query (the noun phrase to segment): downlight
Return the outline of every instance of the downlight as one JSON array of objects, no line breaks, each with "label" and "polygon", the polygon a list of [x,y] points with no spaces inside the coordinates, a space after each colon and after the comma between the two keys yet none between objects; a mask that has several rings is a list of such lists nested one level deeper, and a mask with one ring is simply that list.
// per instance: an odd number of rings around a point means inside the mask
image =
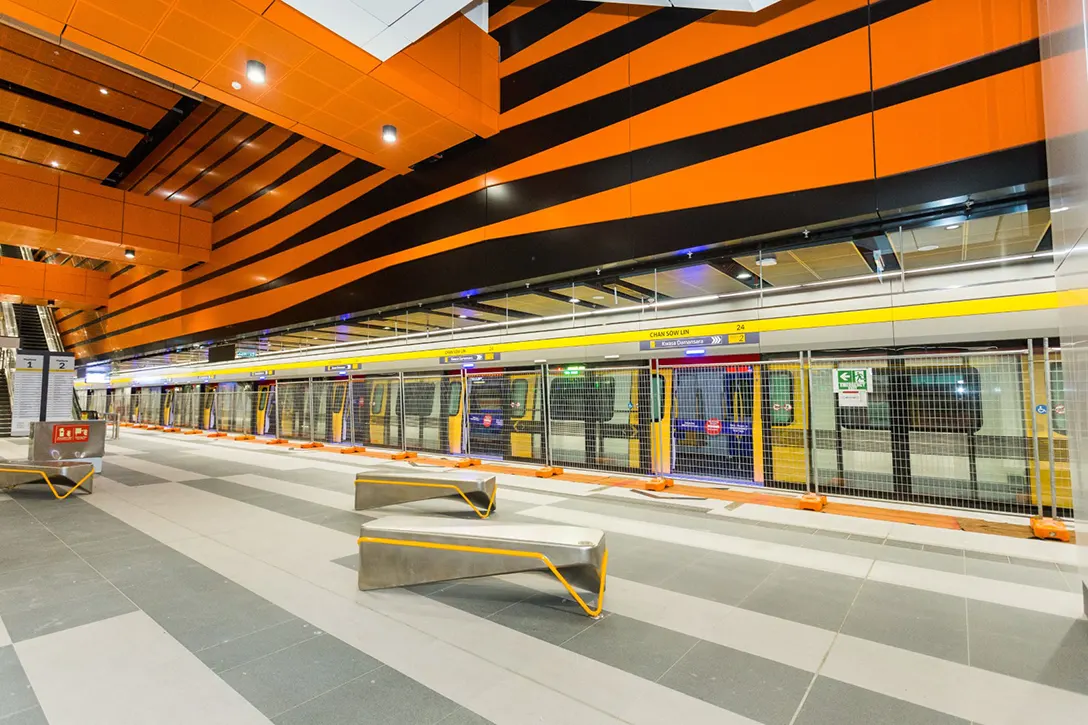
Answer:
[{"label": "downlight", "polygon": [[382,126],[382,140],[388,144],[396,143],[398,136],[397,128],[391,124],[387,124]]},{"label": "downlight", "polygon": [[252,83],[259,84],[264,84],[266,81],[266,68],[263,62],[255,60],[248,60],[246,66],[246,76]]}]

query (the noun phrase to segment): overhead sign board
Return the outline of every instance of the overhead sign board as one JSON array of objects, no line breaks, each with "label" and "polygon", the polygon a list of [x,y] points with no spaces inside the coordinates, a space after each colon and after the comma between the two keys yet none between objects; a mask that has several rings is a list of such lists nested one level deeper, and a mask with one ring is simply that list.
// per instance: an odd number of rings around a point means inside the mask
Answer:
[{"label": "overhead sign board", "polygon": [[444,355],[439,358],[439,364],[456,364],[495,361],[501,359],[500,353],[468,353],[466,354]]},{"label": "overhead sign board", "polygon": [[759,333],[737,333],[733,334],[678,337],[671,337],[655,339],[640,342],[640,350],[660,350],[694,348],[725,346],[757,343],[759,339]]},{"label": "overhead sign board", "polygon": [[847,392],[873,392],[872,387],[872,368],[856,368],[852,369],[840,368],[834,369],[835,388],[836,392],[840,393]]},{"label": "overhead sign board", "polygon": [[337,364],[333,365],[329,365],[325,366],[325,372],[337,372],[348,371],[352,370],[356,368],[356,364]]}]

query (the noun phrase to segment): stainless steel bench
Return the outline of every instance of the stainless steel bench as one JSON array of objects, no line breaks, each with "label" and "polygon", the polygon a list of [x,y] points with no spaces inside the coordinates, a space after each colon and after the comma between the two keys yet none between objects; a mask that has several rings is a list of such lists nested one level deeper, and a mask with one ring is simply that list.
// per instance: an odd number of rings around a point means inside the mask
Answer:
[{"label": "stainless steel bench", "polygon": [[[602,608],[608,556],[604,531],[570,526],[458,520],[432,516],[391,516],[362,525],[359,543],[359,590],[370,590],[527,571],[550,571],[589,616],[598,617]],[[579,591],[597,599],[592,608]]]},{"label": "stainless steel bench", "polygon": [[[82,490],[90,494],[93,489],[94,464],[70,461],[51,463],[42,462],[32,463],[25,461],[2,461],[0,465],[0,491],[7,491],[19,486],[38,483],[46,483],[56,499],[65,499],[77,490]],[[68,488],[67,492],[61,494],[58,490],[58,486]]]},{"label": "stainless steel bench", "polygon": [[386,466],[375,466],[361,471],[356,474],[354,508],[358,511],[437,498],[458,497],[464,500],[480,518],[487,518],[495,510],[496,482],[493,475],[454,469],[423,466],[408,467]]}]

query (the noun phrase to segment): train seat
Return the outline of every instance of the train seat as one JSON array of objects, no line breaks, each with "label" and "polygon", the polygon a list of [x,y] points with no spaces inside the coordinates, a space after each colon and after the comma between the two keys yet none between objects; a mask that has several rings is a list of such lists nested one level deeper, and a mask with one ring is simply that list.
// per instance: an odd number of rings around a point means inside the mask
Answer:
[{"label": "train seat", "polygon": [[449,468],[415,466],[410,468],[390,466],[373,466],[356,473],[354,507],[357,511],[439,498],[454,497],[465,501],[480,518],[488,518],[495,509],[496,480],[494,475]]},{"label": "train seat", "polygon": [[[70,461],[50,462],[6,461],[0,464],[0,492],[5,492],[20,486],[35,484],[46,484],[56,499],[64,499],[79,489],[90,494],[93,489],[94,463],[74,462]],[[64,487],[69,490],[62,494],[57,487]]]},{"label": "train seat", "polygon": [[[588,616],[599,616],[602,607],[608,556],[604,531],[561,525],[511,523],[492,521],[468,521],[432,516],[390,516],[369,522],[360,527],[358,585],[363,591],[469,578],[532,571],[547,571],[554,575]],[[583,593],[597,600],[591,608]]]}]

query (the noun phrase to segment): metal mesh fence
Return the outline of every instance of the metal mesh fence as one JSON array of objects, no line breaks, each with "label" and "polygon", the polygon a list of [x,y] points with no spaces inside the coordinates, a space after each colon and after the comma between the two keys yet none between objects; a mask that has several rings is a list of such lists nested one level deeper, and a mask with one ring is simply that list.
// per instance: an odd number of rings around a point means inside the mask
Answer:
[{"label": "metal mesh fence", "polygon": [[934,356],[924,355],[813,361],[811,373],[812,393],[812,428],[815,483],[822,492],[844,494],[1001,511],[1027,511],[1036,503],[1033,438],[1042,416],[1036,413],[1035,366],[1029,354],[1013,352]]},{"label": "metal mesh fence", "polygon": [[332,444],[351,443],[351,427],[352,421],[349,408],[350,392],[350,381],[344,380],[312,381],[310,394],[311,408],[312,440]]},{"label": "metal mesh fence", "polygon": [[354,411],[354,444],[362,446],[397,448],[401,447],[401,407],[400,380],[398,375],[376,375],[352,380],[350,388]]},{"label": "metal mesh fence", "polygon": [[[446,375],[424,375],[406,374],[403,379],[403,399],[402,403],[404,440],[405,447],[412,450],[449,454],[452,440],[460,437],[460,427],[457,421],[460,409],[461,379]],[[452,419],[458,430],[451,432],[451,407],[455,409]]]},{"label": "metal mesh fence", "polygon": [[650,384],[650,371],[647,367],[588,368],[584,366],[569,366],[550,371],[547,379],[548,445],[551,463],[587,469],[649,474],[651,465]]},{"label": "metal mesh fence", "polygon": [[276,410],[279,423],[279,436],[286,439],[305,440],[311,440],[311,419],[310,408],[311,398],[309,381],[285,381],[277,383],[276,390],[277,405]]},{"label": "metal mesh fence", "polygon": [[540,463],[545,463],[547,454],[544,415],[544,397],[543,372],[537,368],[532,370],[473,373],[466,374],[467,392],[467,415],[464,422],[468,454],[474,457]]}]

